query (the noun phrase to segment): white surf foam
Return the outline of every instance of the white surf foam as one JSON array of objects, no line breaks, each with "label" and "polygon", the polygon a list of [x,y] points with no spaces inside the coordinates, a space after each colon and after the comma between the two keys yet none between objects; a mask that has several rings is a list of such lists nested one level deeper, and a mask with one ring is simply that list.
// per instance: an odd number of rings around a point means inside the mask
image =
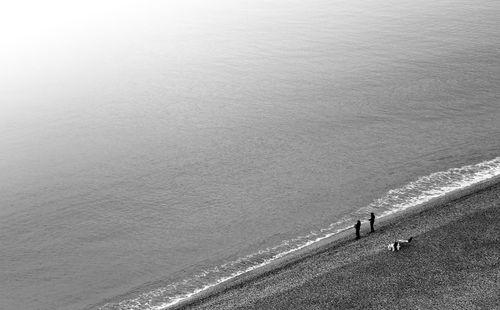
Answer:
[{"label": "white surf foam", "polygon": [[452,168],[448,170],[434,173],[430,175],[422,177],[400,188],[391,190],[384,196],[374,201],[365,208],[358,210],[357,214],[372,211],[378,211],[381,217],[410,208],[427,202],[435,198],[441,197],[454,191],[463,189],[500,175],[500,156],[492,160],[473,165],[469,165],[458,168]]},{"label": "white surf foam", "polygon": [[365,215],[369,212],[376,212],[381,217],[419,205],[457,190],[463,189],[489,179],[500,176],[500,156],[492,160],[476,164],[434,173],[430,175],[421,177],[400,188],[390,190],[387,194],[371,203],[367,206],[360,209],[350,216],[345,217],[327,227],[293,239],[284,241],[276,246],[264,249],[252,254],[204,271],[192,277],[142,294],[134,298],[115,303],[108,303],[98,309],[103,310],[131,309],[152,310],[161,310],[166,309],[201,292],[248,272],[264,266],[286,255],[299,250],[351,228],[351,223],[361,215]]}]

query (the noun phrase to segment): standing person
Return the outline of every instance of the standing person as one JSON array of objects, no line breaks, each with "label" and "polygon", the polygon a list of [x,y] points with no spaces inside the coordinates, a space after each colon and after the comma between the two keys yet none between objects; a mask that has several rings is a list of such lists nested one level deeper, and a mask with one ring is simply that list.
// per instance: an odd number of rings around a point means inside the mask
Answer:
[{"label": "standing person", "polygon": [[373,212],[371,214],[370,220],[369,218],[370,224],[371,232],[375,232],[374,228],[375,216]]},{"label": "standing person", "polygon": [[361,222],[358,220],[356,224],[355,223],[354,227],[356,231],[356,239],[360,239],[360,232]]}]

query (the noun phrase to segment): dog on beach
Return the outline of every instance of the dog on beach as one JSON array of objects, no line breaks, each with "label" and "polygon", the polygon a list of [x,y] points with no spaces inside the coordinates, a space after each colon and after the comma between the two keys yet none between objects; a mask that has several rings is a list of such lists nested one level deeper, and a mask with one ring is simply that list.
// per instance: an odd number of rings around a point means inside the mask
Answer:
[{"label": "dog on beach", "polygon": [[393,243],[389,244],[387,247],[389,251],[399,251],[402,247],[402,246],[407,244],[411,242],[413,238],[413,237],[408,238],[410,239],[402,240],[398,240]]}]

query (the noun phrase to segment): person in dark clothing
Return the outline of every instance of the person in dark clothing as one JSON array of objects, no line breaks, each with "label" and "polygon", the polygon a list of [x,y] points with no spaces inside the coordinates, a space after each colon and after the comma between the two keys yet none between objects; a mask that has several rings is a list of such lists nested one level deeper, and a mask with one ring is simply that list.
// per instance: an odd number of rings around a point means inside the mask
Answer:
[{"label": "person in dark clothing", "polygon": [[371,232],[375,232],[374,228],[375,216],[373,212],[371,214],[370,220],[369,218]]},{"label": "person in dark clothing", "polygon": [[360,232],[361,222],[358,220],[356,224],[355,223],[354,227],[356,231],[356,239],[360,239]]}]

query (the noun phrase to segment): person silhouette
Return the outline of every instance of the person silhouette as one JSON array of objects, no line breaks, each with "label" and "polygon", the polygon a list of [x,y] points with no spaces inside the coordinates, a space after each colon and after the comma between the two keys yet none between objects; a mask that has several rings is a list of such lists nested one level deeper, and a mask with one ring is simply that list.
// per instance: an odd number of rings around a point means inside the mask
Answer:
[{"label": "person silhouette", "polygon": [[370,222],[370,226],[371,232],[375,232],[374,228],[375,216],[373,212],[372,211],[371,216],[369,220]]},{"label": "person silhouette", "polygon": [[361,222],[358,220],[356,224],[355,223],[354,227],[356,231],[356,239],[360,239],[360,234]]}]

